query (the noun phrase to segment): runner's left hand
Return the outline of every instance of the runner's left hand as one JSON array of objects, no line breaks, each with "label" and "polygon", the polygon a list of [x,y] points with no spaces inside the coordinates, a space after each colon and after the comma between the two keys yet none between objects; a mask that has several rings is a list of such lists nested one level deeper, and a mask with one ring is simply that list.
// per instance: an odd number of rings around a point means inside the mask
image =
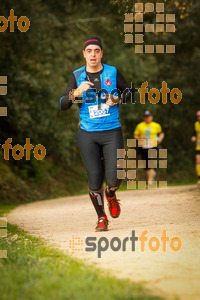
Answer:
[{"label": "runner's left hand", "polygon": [[114,96],[113,94],[111,98],[111,95],[112,94],[107,94],[104,96],[100,98],[105,99],[106,99],[106,104],[109,106],[113,106],[117,104],[118,104],[118,103],[120,100],[118,96]]}]

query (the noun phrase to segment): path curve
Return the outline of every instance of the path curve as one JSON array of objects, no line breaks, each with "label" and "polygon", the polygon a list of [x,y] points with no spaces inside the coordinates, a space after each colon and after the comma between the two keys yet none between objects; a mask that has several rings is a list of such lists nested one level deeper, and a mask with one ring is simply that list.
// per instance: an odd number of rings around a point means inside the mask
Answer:
[{"label": "path curve", "polygon": [[[110,231],[102,233],[95,233],[94,228],[96,225],[96,216],[88,195],[68,197],[50,200],[40,201],[28,204],[24,204],[16,208],[7,215],[9,222],[17,225],[32,235],[45,239],[49,245],[60,248],[66,253],[102,268],[109,270],[116,276],[120,278],[128,278],[134,281],[145,281],[147,287],[151,289],[154,293],[165,296],[169,299],[174,299],[175,294],[179,296],[181,300],[200,300],[200,190],[194,186],[185,186],[183,187],[172,187],[165,189],[128,191],[118,192],[118,196],[121,200],[122,206],[122,212],[120,218],[116,219],[109,217],[110,225]],[[110,247],[106,252],[102,252],[101,258],[97,258],[97,251],[89,252],[85,251],[85,241],[86,237],[97,237],[97,243],[101,237],[105,237],[110,241],[114,237],[118,237],[123,241],[125,237],[130,237],[133,229],[138,237],[144,230],[148,230],[148,239],[145,243],[145,251],[141,252],[139,241],[137,242],[135,251],[132,251],[130,240],[127,243],[127,248],[124,253],[121,249],[115,253]],[[179,237],[182,243],[182,247],[179,251],[175,252],[171,249],[168,242],[166,252],[162,252],[162,243],[158,250],[154,252],[149,249],[148,244],[149,239],[154,236],[160,239],[164,229],[171,240],[174,237]],[[69,246],[73,238],[80,237],[84,242],[84,246],[77,246],[80,250],[72,251]]]}]

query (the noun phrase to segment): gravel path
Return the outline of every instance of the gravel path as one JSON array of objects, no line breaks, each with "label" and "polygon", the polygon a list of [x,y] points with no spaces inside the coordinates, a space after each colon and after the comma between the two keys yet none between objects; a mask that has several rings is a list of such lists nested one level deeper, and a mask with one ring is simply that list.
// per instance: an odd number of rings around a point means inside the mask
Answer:
[{"label": "gravel path", "polygon": [[[35,236],[45,239],[49,245],[60,248],[66,253],[102,268],[109,270],[116,276],[122,278],[128,278],[134,281],[145,281],[147,287],[157,294],[165,296],[169,299],[174,299],[175,294],[185,300],[200,300],[200,190],[194,186],[186,186],[182,187],[171,187],[166,189],[148,190],[142,190],[118,192],[118,196],[121,200],[122,206],[121,216],[117,219],[109,218],[109,232],[95,233],[94,229],[96,225],[96,216],[88,195],[76,196],[36,202],[19,206],[7,216],[10,223],[15,224]],[[126,237],[130,238],[134,229],[135,235],[139,237],[143,231],[148,230],[144,253],[141,249],[141,241],[135,241],[135,251],[132,251],[132,242],[128,239],[125,252],[120,247],[119,251],[112,251],[110,241],[116,236],[122,241]],[[98,251],[87,252],[85,241],[86,237],[96,237],[96,243]],[[182,246],[180,250],[175,252],[170,248],[170,241],[173,237],[177,237],[181,240]],[[158,251],[151,251],[149,247],[149,241],[151,237],[157,237],[161,243]],[[70,240],[83,239],[83,246],[77,245],[74,252],[70,247]],[[165,229],[168,237],[166,252],[163,251],[161,237]],[[107,251],[100,251],[100,247],[105,248],[105,243],[101,237],[105,237],[109,246]],[[120,246],[116,240],[112,247]],[[174,242],[175,247],[179,244]]]}]

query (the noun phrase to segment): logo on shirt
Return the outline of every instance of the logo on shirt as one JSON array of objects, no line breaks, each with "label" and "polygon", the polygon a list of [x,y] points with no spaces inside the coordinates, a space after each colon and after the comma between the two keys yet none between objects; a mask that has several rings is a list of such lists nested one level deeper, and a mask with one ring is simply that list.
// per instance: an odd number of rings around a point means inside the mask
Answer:
[{"label": "logo on shirt", "polygon": [[94,82],[99,81],[99,80],[100,79],[96,78],[95,77]]},{"label": "logo on shirt", "polygon": [[109,80],[106,80],[105,84],[109,86],[110,86],[112,82],[108,79]]}]

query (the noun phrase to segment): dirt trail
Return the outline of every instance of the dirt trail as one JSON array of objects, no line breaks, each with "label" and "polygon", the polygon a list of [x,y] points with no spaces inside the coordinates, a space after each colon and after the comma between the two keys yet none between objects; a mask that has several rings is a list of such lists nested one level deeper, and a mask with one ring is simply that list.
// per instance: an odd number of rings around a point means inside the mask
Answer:
[{"label": "dirt trail", "polygon": [[[94,228],[96,224],[96,217],[88,195],[68,197],[52,200],[48,200],[22,205],[11,212],[8,216],[8,221],[17,225],[31,234],[45,239],[50,244],[61,249],[75,257],[81,258],[99,267],[110,270],[116,276],[122,278],[128,278],[134,281],[146,281],[146,286],[159,295],[163,295],[172,300],[176,294],[182,299],[187,300],[200,300],[200,190],[194,186],[186,186],[184,187],[171,187],[166,189],[150,190],[142,190],[118,192],[118,196],[121,200],[122,206],[122,212],[120,218],[116,219],[109,217],[110,225],[110,231],[102,233],[95,233]],[[148,230],[147,239],[145,243],[145,251],[141,252],[140,242],[136,241],[136,250],[132,251],[130,239],[127,243],[125,253],[121,249],[115,253],[109,246],[107,251],[101,253],[101,258],[97,258],[97,251],[91,252],[85,252],[85,241],[86,237],[97,237],[97,243],[100,237],[107,237],[109,241],[114,237],[118,237],[122,240],[126,237],[130,237],[133,229],[138,237],[144,230]],[[175,252],[170,248],[170,242],[167,242],[167,250],[163,253],[162,246],[162,241],[159,249],[154,252],[149,249],[148,242],[153,235],[160,240],[164,229],[170,239],[174,237],[179,237],[182,243],[182,247],[179,251]],[[73,236],[82,238],[84,242],[84,246],[76,246],[84,249],[72,252],[69,246],[69,242]],[[118,246],[116,241],[113,246]]]}]

